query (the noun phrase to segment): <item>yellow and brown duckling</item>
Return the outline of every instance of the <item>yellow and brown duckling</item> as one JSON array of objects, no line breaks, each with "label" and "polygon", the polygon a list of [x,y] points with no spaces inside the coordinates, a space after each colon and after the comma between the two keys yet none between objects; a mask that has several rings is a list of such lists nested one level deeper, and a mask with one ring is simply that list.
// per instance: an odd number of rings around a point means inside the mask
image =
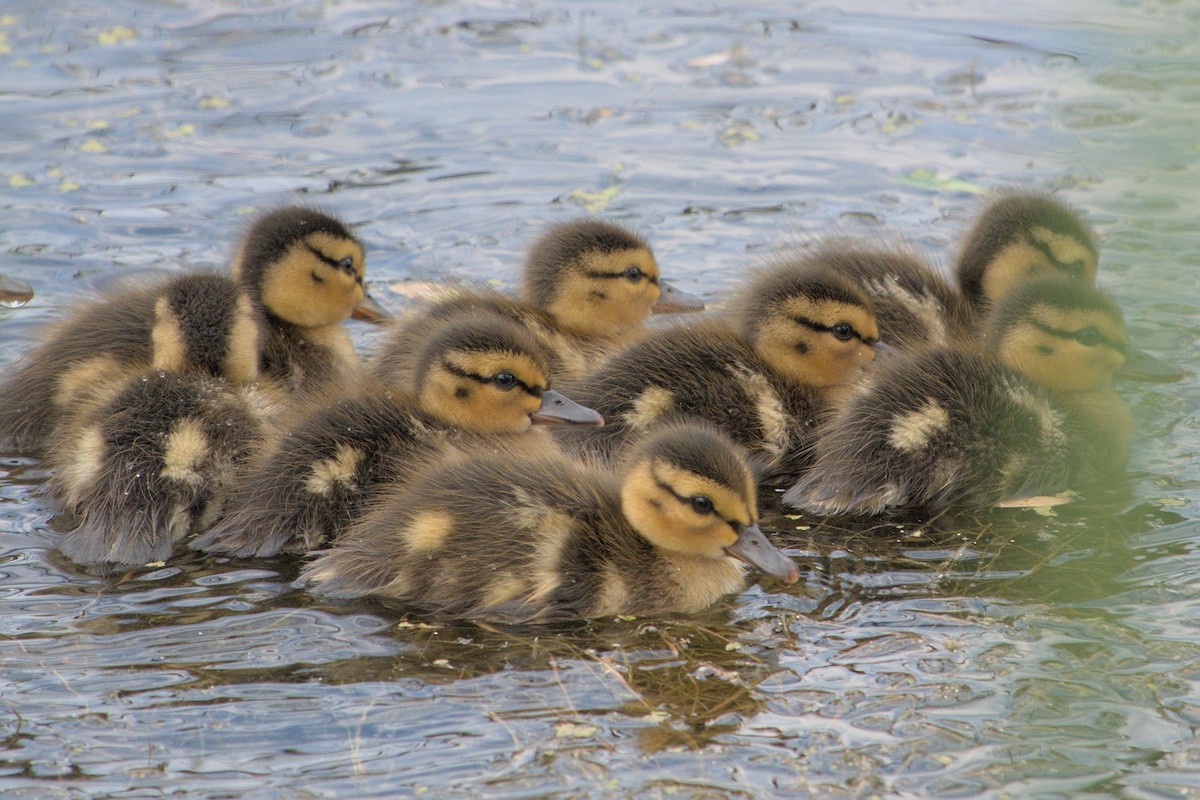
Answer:
[{"label": "yellow and brown duckling", "polygon": [[814,252],[811,258],[854,280],[872,301],[881,338],[891,349],[908,350],[932,345],[942,346],[969,341],[974,335],[974,311],[959,289],[931,266],[904,248],[888,247],[844,240],[832,240],[824,243]]},{"label": "yellow and brown duckling", "polygon": [[1132,427],[1128,409],[1112,388],[1112,375],[1123,363],[1127,337],[1121,316],[1113,301],[1076,280],[1052,277],[1022,283],[995,305],[985,341],[988,351],[938,347],[890,359],[830,420],[818,437],[810,473],[783,496],[786,504],[819,514],[878,514],[893,508],[935,511],[949,507],[982,508],[1020,497],[1053,493],[1087,480],[1116,474],[1127,461]]},{"label": "yellow and brown duckling", "polygon": [[694,416],[717,426],[748,450],[767,481],[781,478],[771,474],[806,448],[812,429],[831,404],[836,404],[860,376],[862,367],[872,360],[880,337],[870,301],[855,283],[810,256],[782,261],[761,271],[733,304],[733,325],[712,319],[658,330],[608,360],[571,389],[573,396],[604,415],[607,425],[594,431],[555,431],[560,441],[572,450],[612,459],[624,444],[669,419]]},{"label": "yellow and brown duckling", "polygon": [[[1050,275],[1056,275],[1081,282],[1090,287],[1096,286],[1098,263],[1098,246],[1090,228],[1078,213],[1068,205],[1044,194],[1033,192],[1010,192],[999,197],[980,212],[964,240],[957,260],[956,273],[961,290],[976,311],[978,325],[986,326],[988,308],[1013,289],[1028,280]],[[1127,347],[1125,363],[1115,377],[1138,381],[1167,382],[1180,380],[1184,374],[1180,368],[1137,348]]]},{"label": "yellow and brown duckling", "polygon": [[[339,326],[356,308],[376,306],[365,298],[362,285],[362,248],[341,223],[319,211],[291,206],[263,215],[248,231],[234,264],[235,280],[210,275],[204,288],[190,282],[190,275],[168,278],[147,287],[121,290],[69,310],[66,316],[0,386],[0,440],[23,452],[43,453],[47,438],[69,408],[99,384],[112,383],[151,367],[154,359],[177,359],[166,341],[155,357],[155,306],[182,291],[199,293],[197,303],[206,304],[209,292],[233,293],[243,286],[249,303],[267,319],[262,345],[255,343],[253,351],[262,361],[254,366],[268,378],[286,381],[288,387],[353,371],[358,362],[346,332]],[[247,369],[245,364],[229,376],[239,381]],[[171,363],[156,365],[162,369],[175,369]],[[167,301],[184,313],[173,298]]]},{"label": "yellow and brown duckling", "polygon": [[1076,212],[1065,204],[1047,195],[1033,192],[1010,192],[1000,196],[979,213],[963,241],[957,260],[956,275],[963,294],[980,315],[985,315],[989,307],[1014,288],[1030,279],[1057,274],[1095,286],[1098,262],[1098,249],[1091,231]]},{"label": "yellow and brown duckling", "polygon": [[597,220],[581,219],[552,226],[532,247],[525,262],[523,296],[520,300],[498,293],[469,293],[439,301],[404,324],[391,336],[374,361],[374,374],[383,381],[403,382],[412,365],[422,332],[434,321],[485,314],[506,317],[528,328],[551,350],[551,370],[557,378],[580,376],[599,358],[642,336],[650,314],[702,310],[704,302],[675,288],[661,278],[657,262],[646,240],[621,226]]},{"label": "yellow and brown duckling", "polygon": [[430,336],[419,353],[412,382],[407,392],[374,381],[318,406],[291,423],[272,449],[252,464],[239,479],[225,518],[191,544],[196,549],[239,556],[264,556],[284,552],[305,552],[323,546],[353,521],[382,490],[406,479],[420,455],[451,442],[496,447],[516,454],[544,447],[530,429],[545,423],[596,425],[603,422],[600,415],[571,401],[551,388],[544,347],[522,327],[498,317],[445,323]]},{"label": "yellow and brown duckling", "polygon": [[76,401],[54,433],[46,461],[53,471],[50,483],[79,525],[61,539],[60,550],[79,563],[143,564],[169,558],[176,543],[206,523],[238,465],[247,461],[264,435],[264,419],[272,414],[278,399],[271,386],[254,384],[264,323],[253,304],[227,277],[210,275],[192,275],[176,279],[157,297],[151,331],[153,368],[144,372],[102,382]]},{"label": "yellow and brown duckling", "polygon": [[232,274],[266,314],[268,335],[263,351],[262,374],[292,390],[311,389],[355,375],[360,362],[342,322],[350,318],[379,323],[391,316],[368,295],[365,285],[365,252],[362,244],[341,221],[316,209],[289,205],[258,217],[244,235],[234,260]]},{"label": "yellow and brown duckling", "polygon": [[799,578],[796,564],[767,541],[759,528],[754,479],[737,446],[706,425],[665,426],[632,450],[618,474],[553,454],[527,459],[498,454],[448,459],[424,471],[399,493],[390,496],[305,569],[302,577],[315,592],[344,598],[369,597],[398,602],[441,614],[518,621],[539,621],[624,614],[649,615],[698,612],[744,586],[743,562],[790,583]]}]

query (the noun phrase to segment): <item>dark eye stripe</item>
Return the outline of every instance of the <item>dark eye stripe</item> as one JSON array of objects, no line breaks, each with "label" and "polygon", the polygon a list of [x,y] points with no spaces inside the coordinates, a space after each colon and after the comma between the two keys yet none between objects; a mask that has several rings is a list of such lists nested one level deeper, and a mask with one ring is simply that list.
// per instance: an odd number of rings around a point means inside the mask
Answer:
[{"label": "dark eye stripe", "polygon": [[[619,272],[605,272],[588,270],[584,273],[589,277],[600,279],[612,279],[627,278],[626,270]],[[653,285],[658,285],[660,278],[652,276],[643,271],[640,277],[647,278]]]},{"label": "dark eye stripe", "polygon": [[[1084,335],[1081,331],[1066,331],[1054,328],[1035,320],[1030,320],[1031,324],[1039,330],[1047,334],[1058,338],[1071,340],[1079,342],[1087,346]],[[1108,338],[1097,329],[1093,329],[1099,340],[1096,344],[1102,344],[1124,354],[1126,350],[1126,345]]]},{"label": "dark eye stripe", "polygon": [[327,265],[337,270],[345,272],[355,277],[361,283],[361,278],[352,265],[346,266],[341,265],[339,260],[331,258],[310,244],[305,243],[305,246],[312,255]]},{"label": "dark eye stripe", "polygon": [[[442,366],[449,372],[459,377],[466,378],[484,384],[488,384],[492,382],[492,376],[484,376],[480,374],[464,370],[447,361],[442,361]],[[539,387],[533,387],[523,381],[514,374],[514,378],[518,387],[533,397],[537,398],[541,398],[544,390]]]},{"label": "dark eye stripe", "polygon": [[[833,333],[834,327],[821,324],[798,315],[789,315],[790,319],[800,325],[816,332]],[[871,346],[879,342],[878,338],[864,337],[850,325],[853,338],[857,339],[864,344]]]},{"label": "dark eye stripe", "polygon": [[[652,473],[653,479],[658,487],[672,496],[681,503],[691,508],[691,497],[685,496],[678,493],[669,485]],[[726,518],[719,514],[714,505],[711,514],[724,522],[736,533],[740,533],[742,525],[736,521]]]}]

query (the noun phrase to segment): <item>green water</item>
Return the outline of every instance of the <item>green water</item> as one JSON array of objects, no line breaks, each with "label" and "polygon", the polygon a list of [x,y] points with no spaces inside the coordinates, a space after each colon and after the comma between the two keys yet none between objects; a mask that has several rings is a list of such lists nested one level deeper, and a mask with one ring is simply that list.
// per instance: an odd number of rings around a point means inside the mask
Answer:
[{"label": "green water", "polygon": [[[352,221],[369,248],[369,280],[378,299],[398,310],[403,280],[515,283],[523,250],[546,224],[590,211],[632,224],[650,239],[670,280],[718,305],[759,257],[834,232],[909,242],[943,265],[985,190],[1014,186],[1051,190],[1083,210],[1102,240],[1101,283],[1117,297],[1139,344],[1193,372],[1180,384],[1123,386],[1140,424],[1128,480],[1043,516],[1025,510],[949,517],[933,525],[833,526],[771,515],[767,521],[803,570],[797,586],[766,582],[696,618],[614,620],[528,630],[439,623],[322,601],[293,587],[297,566],[288,561],[235,562],[192,556],[118,577],[92,577],[57,556],[44,474],[31,459],[0,455],[0,793],[7,797],[361,797],[613,798],[892,797],[1184,798],[1200,796],[1200,575],[1196,349],[1200,264],[1200,6],[1193,2],[719,4],[270,2],[53,4],[11,0],[0,12],[0,272],[34,285],[34,302],[0,312],[0,364],[11,364],[65,304],[122,274],[224,264],[249,213],[284,202],[315,202]],[[353,327],[355,339],[368,351],[376,331]]]}]

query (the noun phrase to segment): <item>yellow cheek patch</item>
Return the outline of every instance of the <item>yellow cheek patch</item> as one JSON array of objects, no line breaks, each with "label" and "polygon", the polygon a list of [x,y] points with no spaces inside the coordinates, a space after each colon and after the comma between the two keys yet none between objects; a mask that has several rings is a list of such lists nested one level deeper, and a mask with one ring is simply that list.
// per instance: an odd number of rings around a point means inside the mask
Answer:
[{"label": "yellow cheek patch", "polygon": [[[264,304],[270,312],[287,321],[302,327],[315,327],[338,324],[349,318],[353,307],[363,299],[363,290],[356,280],[360,274],[357,260],[355,276],[326,264],[307,248],[311,242],[322,237],[334,241],[344,241],[322,234],[313,234],[305,240],[292,245],[280,260],[268,266],[264,273],[261,291]],[[346,241],[346,249],[361,253],[361,248],[352,242]]]},{"label": "yellow cheek patch", "polygon": [[204,477],[199,468],[210,453],[208,441],[200,423],[193,419],[184,419],[175,425],[167,439],[163,461],[164,466],[160,473],[161,477],[197,487],[204,483]]},{"label": "yellow cheek patch", "polygon": [[1044,227],[1034,227],[1031,232],[1033,238],[1047,247],[1051,252],[1055,260],[1062,264],[1071,264],[1078,262],[1083,265],[1083,272],[1082,279],[1094,285],[1097,269],[1096,257],[1088,247],[1078,239],[1069,235],[1056,233]]},{"label": "yellow cheek patch", "polygon": [[365,254],[363,248],[358,242],[322,232],[317,232],[305,237],[305,242],[328,258],[334,261],[340,261],[347,257],[352,258],[355,274],[362,278],[365,274]]},{"label": "yellow cheek patch", "polygon": [[990,301],[994,302],[1006,294],[1017,285],[1036,275],[1049,272],[1054,269],[1043,254],[1027,242],[1020,240],[1011,243],[1002,249],[986,266],[981,279],[982,294]]},{"label": "yellow cheek patch", "polygon": [[441,511],[429,511],[418,514],[403,530],[402,534],[410,553],[416,555],[431,553],[442,547],[447,537],[454,528],[454,519],[451,514]]},{"label": "yellow cheek patch", "polygon": [[657,285],[645,278],[633,283],[622,277],[592,277],[589,272],[616,274],[634,265],[652,277],[658,277],[657,265],[650,251],[638,248],[605,253],[588,253],[580,259],[580,269],[565,270],[561,277],[561,285],[546,310],[560,325],[576,334],[614,341],[625,340],[639,333],[660,293]]},{"label": "yellow cheek patch", "polygon": [[889,441],[893,447],[905,452],[913,453],[926,449],[935,435],[949,426],[950,419],[948,411],[936,401],[931,399],[920,409],[900,415],[893,421],[889,436]]}]

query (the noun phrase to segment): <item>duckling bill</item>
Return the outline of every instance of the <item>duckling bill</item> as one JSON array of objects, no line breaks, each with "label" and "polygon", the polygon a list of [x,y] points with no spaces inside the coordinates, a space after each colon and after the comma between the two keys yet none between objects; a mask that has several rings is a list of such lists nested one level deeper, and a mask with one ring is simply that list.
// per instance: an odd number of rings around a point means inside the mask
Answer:
[{"label": "duckling bill", "polygon": [[754,481],[740,452],[726,437],[703,425],[666,426],[632,450],[619,475],[557,456],[518,459],[496,454],[446,460],[428,469],[356,525],[305,569],[302,577],[316,592],[338,597],[372,597],[412,605],[435,613],[526,622],[625,614],[651,615],[698,612],[743,586],[743,563],[790,583],[800,577],[795,563],[768,542],[758,527]]}]

